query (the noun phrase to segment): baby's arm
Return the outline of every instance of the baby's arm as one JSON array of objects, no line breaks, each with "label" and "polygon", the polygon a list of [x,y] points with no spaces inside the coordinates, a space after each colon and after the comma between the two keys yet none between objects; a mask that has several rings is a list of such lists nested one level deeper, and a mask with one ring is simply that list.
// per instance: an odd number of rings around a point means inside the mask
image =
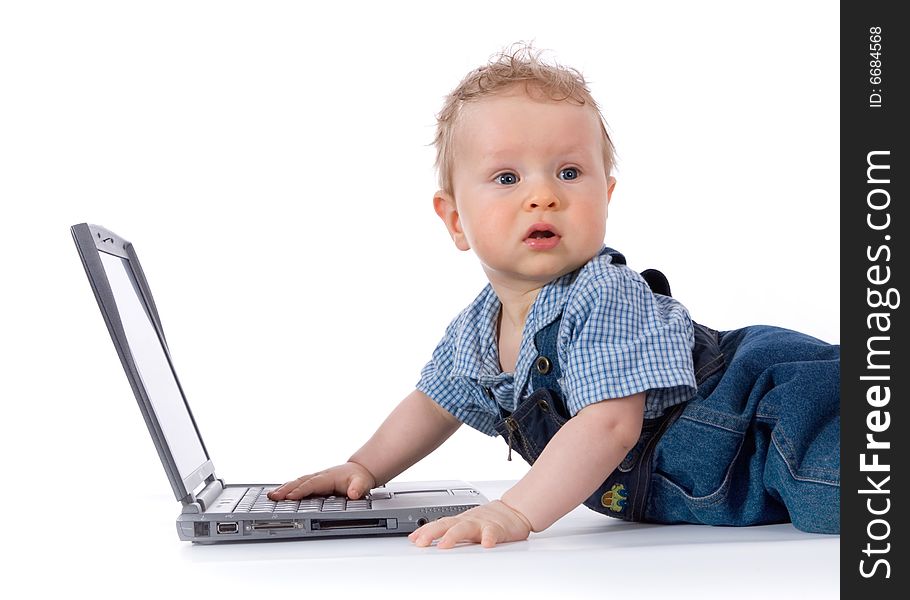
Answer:
[{"label": "baby's arm", "polygon": [[462,423],[418,389],[404,399],[391,413],[368,441],[344,464],[313,474],[305,475],[283,485],[269,494],[271,500],[296,499],[313,494],[342,494],[356,499],[377,485],[384,484],[433,451],[454,433]]},{"label": "baby's arm", "polygon": [[362,465],[374,475],[377,485],[386,483],[414,464],[437,448],[459,428],[461,422],[421,391],[415,389],[391,413],[366,444],[348,460]]},{"label": "baby's arm", "polygon": [[438,548],[449,548],[461,541],[478,542],[489,548],[499,542],[524,540],[531,531],[542,531],[580,504],[593,493],[619,464],[638,439],[643,421],[645,393],[600,402],[583,408],[554,435],[528,473],[498,501],[472,509],[460,515],[431,522],[411,534],[410,539],[420,546],[424,546],[441,537]]}]

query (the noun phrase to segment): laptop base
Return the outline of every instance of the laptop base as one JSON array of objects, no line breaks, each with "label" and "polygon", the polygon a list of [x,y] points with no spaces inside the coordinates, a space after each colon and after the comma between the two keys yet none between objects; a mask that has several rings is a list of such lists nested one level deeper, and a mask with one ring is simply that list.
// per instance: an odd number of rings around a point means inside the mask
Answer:
[{"label": "laptop base", "polygon": [[[371,490],[366,497],[373,507],[368,510],[340,511],[303,510],[292,512],[232,512],[240,497],[250,488],[276,488],[280,484],[250,485],[228,485],[207,510],[195,503],[186,505],[176,524],[180,540],[206,544],[227,542],[379,535],[407,535],[426,523],[447,516],[453,516],[486,502],[486,498],[477,489],[462,481],[434,481],[430,482],[392,483]],[[232,507],[225,512],[224,506]]]}]

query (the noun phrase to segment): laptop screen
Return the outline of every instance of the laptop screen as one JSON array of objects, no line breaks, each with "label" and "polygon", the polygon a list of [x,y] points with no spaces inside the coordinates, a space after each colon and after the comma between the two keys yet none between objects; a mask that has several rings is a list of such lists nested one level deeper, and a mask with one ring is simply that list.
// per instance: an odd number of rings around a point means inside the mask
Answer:
[{"label": "laptop screen", "polygon": [[190,415],[166,353],[159,338],[128,261],[122,258],[103,252],[98,252],[112,290],[134,363],[182,479],[185,479],[208,460]]}]

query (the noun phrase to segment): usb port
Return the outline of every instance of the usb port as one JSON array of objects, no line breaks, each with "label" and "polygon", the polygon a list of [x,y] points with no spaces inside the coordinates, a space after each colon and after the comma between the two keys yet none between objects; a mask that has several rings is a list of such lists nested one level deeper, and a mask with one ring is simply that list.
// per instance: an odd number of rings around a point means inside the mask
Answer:
[{"label": "usb port", "polygon": [[216,530],[218,534],[234,534],[238,533],[239,529],[238,523],[234,522],[219,522],[216,526]]}]

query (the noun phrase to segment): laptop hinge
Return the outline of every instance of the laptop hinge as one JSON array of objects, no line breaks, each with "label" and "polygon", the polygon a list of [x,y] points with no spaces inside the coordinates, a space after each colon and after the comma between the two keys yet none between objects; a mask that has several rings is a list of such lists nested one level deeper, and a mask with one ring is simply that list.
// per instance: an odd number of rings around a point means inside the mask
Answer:
[{"label": "laptop hinge", "polygon": [[195,497],[191,494],[183,501],[184,505],[182,511],[183,514],[200,514],[205,512],[206,508],[212,505],[224,490],[224,482],[211,476],[207,484]]}]

